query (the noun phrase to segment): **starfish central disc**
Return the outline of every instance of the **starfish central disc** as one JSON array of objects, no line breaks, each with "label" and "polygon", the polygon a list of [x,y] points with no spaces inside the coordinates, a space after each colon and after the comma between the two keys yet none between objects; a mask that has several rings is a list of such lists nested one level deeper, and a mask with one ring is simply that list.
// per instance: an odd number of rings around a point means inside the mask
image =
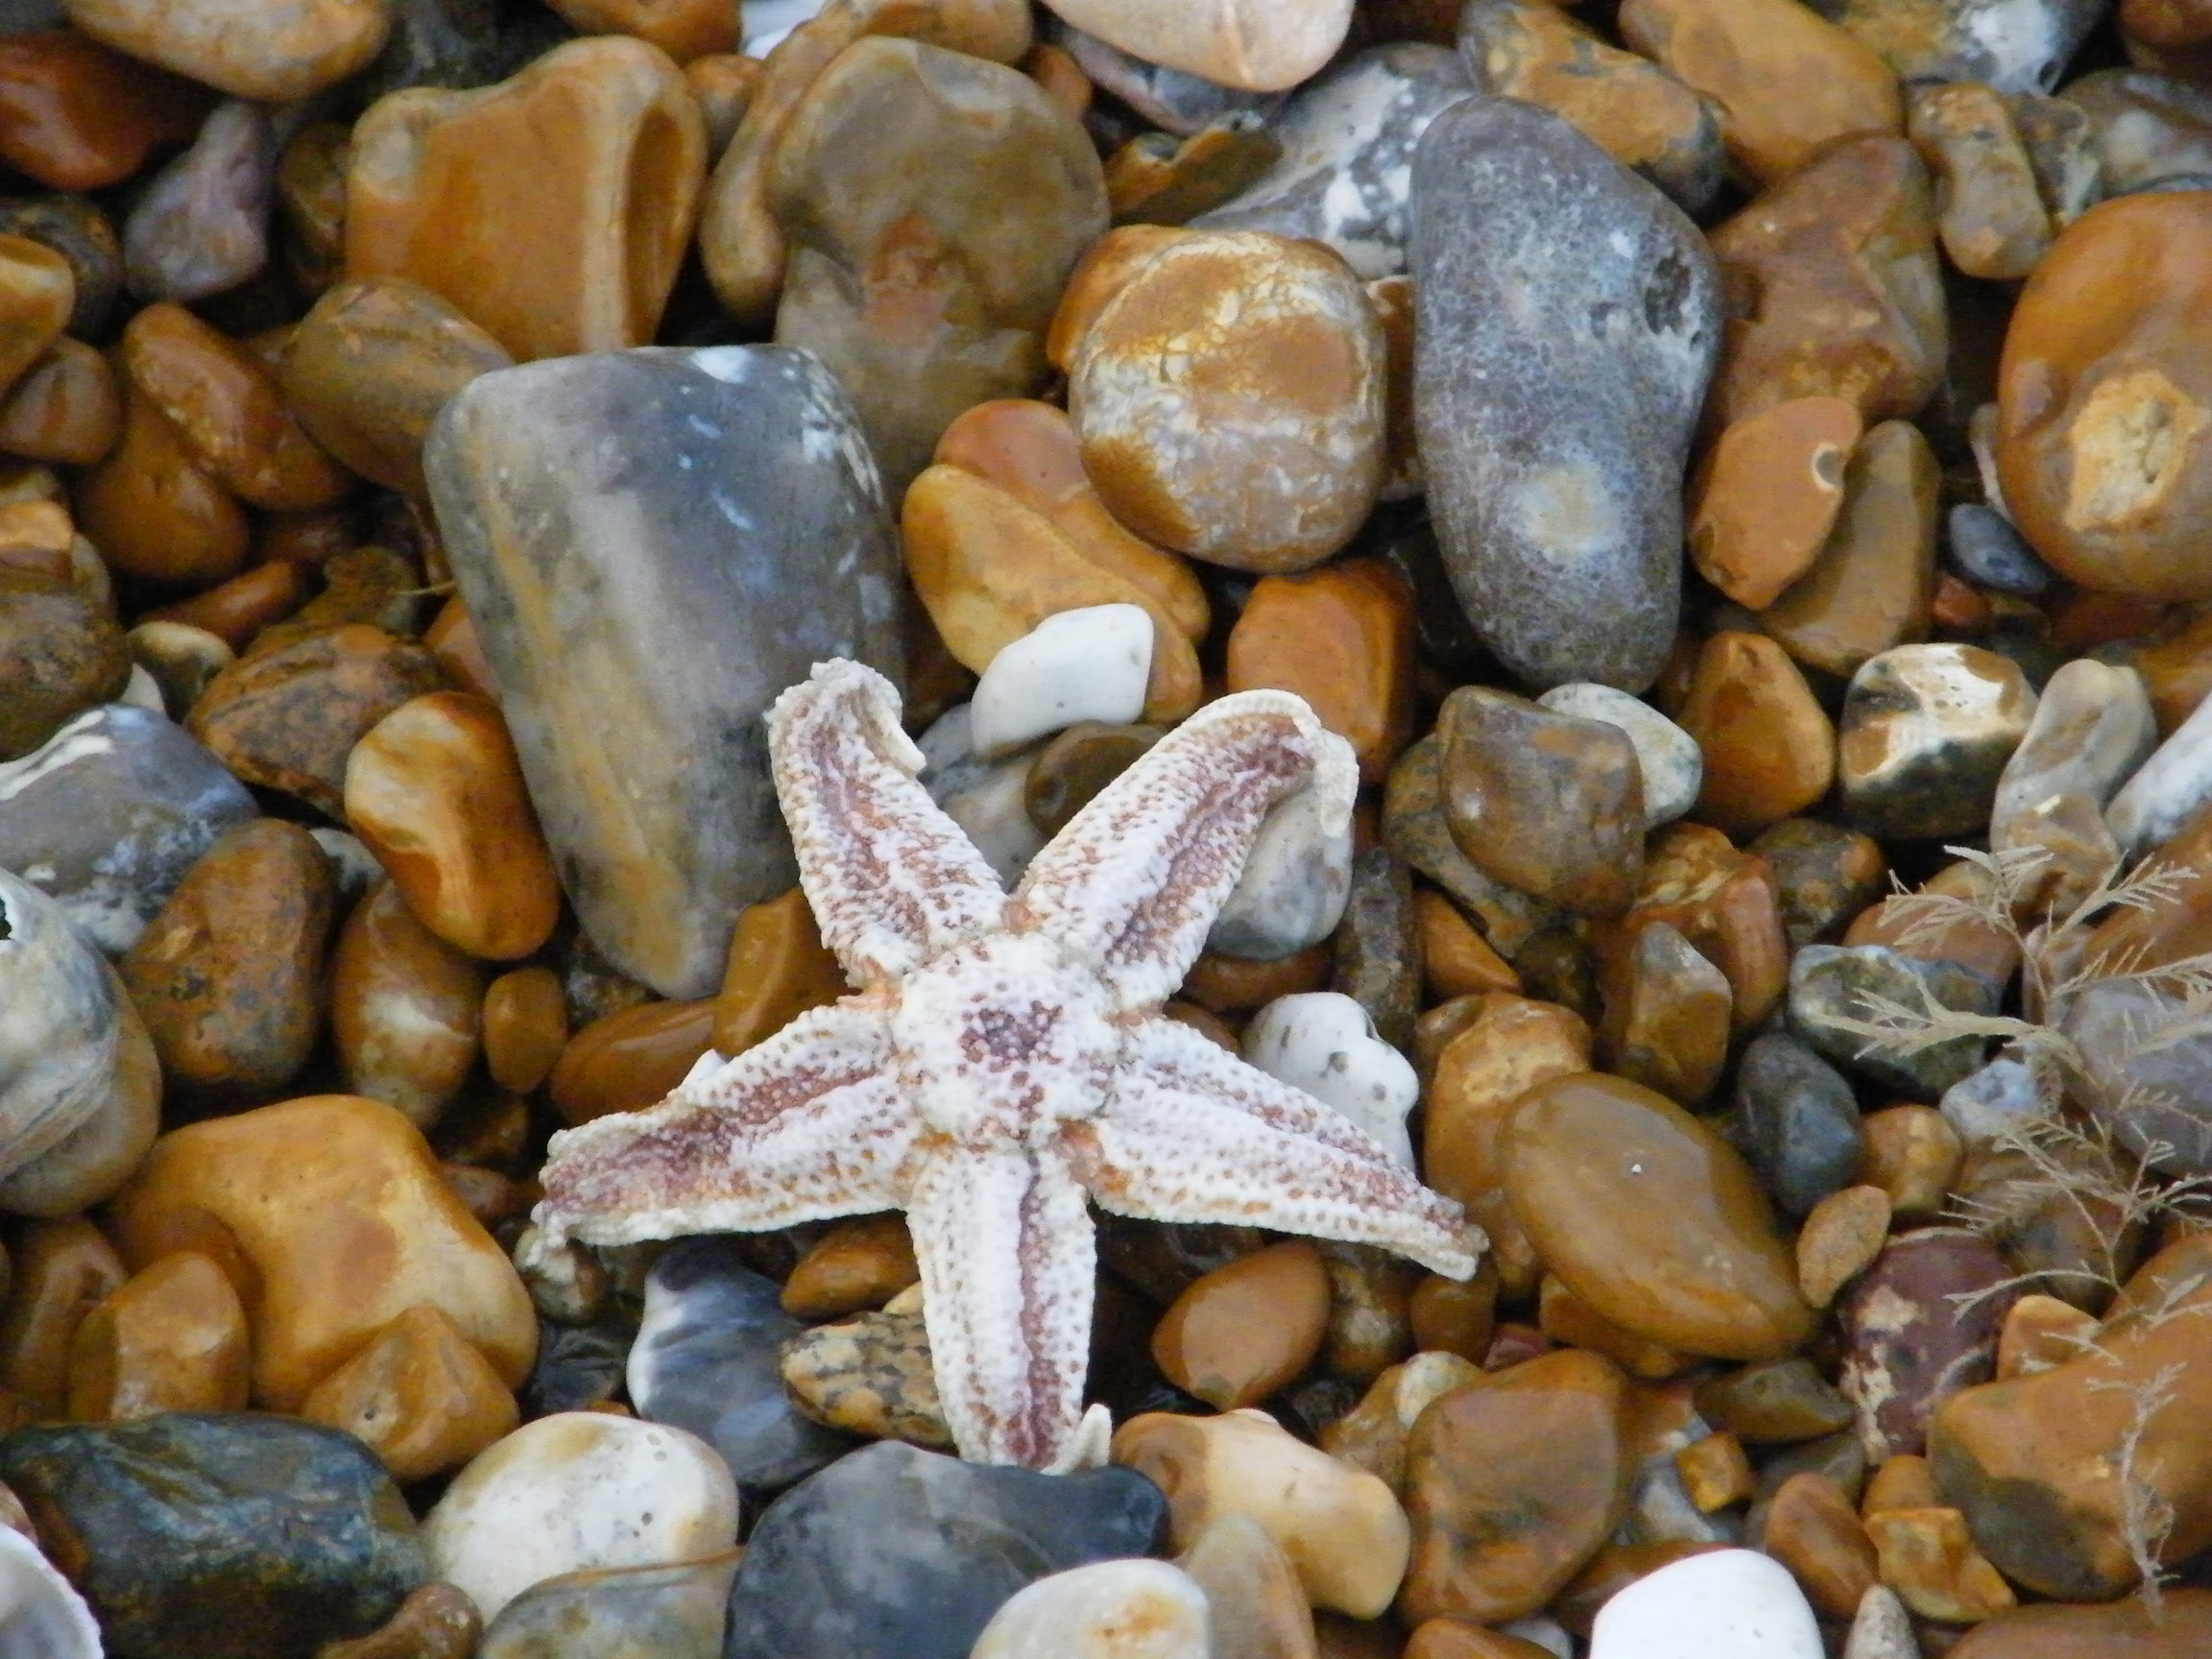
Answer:
[{"label": "starfish central disc", "polygon": [[1124,1046],[1126,1034],[1110,1020],[1107,992],[1094,974],[1070,967],[1051,941],[1037,934],[1001,934],[949,951],[904,977],[888,1025],[900,1080],[926,1126],[971,1150],[1041,1149],[1056,1139],[1061,1124],[1094,1118],[1104,1104]]}]

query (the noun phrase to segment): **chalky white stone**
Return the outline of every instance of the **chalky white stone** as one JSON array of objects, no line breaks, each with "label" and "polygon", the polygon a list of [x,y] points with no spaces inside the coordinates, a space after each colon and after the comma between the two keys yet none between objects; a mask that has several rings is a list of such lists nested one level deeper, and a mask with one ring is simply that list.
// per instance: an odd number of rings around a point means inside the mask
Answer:
[{"label": "chalky white stone", "polygon": [[1608,685],[1588,682],[1576,682],[1553,687],[1535,699],[1541,706],[1562,714],[1606,722],[1624,732],[1638,757],[1643,775],[1646,829],[1655,828],[1681,817],[1695,801],[1702,782],[1702,753],[1695,737],[1639,698]]},{"label": "chalky white stone", "polygon": [[1388,1150],[1393,1161],[1410,1170],[1414,1163],[1406,1118],[1419,1095],[1419,1082],[1413,1067],[1400,1051],[1379,1036],[1365,1009],[1352,998],[1334,991],[1286,995],[1266,1004],[1254,1017],[1241,1039],[1244,1060],[1263,1072],[1328,1104]]},{"label": "chalky white stone", "polygon": [[1769,1556],[1750,1551],[1725,1550],[1680,1559],[1630,1584],[1606,1602],[1596,1619],[1588,1659],[1823,1659],[1823,1647],[1815,1615],[1789,1571]]},{"label": "chalky white stone", "polygon": [[1142,712],[1153,650],[1153,622],[1138,605],[1116,603],[1057,613],[1001,649],[983,672],[971,705],[971,737],[976,756],[987,760],[999,759],[1040,738],[1085,720],[1120,725],[1136,721]]},{"label": "chalky white stone", "polygon": [[36,1545],[20,1531],[0,1526],[0,1654],[9,1659],[101,1659],[103,1648],[99,1629],[86,1604],[67,1579],[47,1561]]},{"label": "chalky white stone", "polygon": [[1252,960],[1278,961],[1329,937],[1341,919],[1350,892],[1353,836],[1349,816],[1324,792],[1307,789],[1275,806],[1262,824],[1243,870],[1207,938],[1209,950]]},{"label": "chalky white stone", "polygon": [[692,1560],[728,1549],[736,1539],[739,1496],[727,1467],[709,1445],[678,1428],[598,1412],[576,1411],[541,1418],[500,1440],[468,1465],[426,1517],[421,1533],[435,1576],[453,1583],[470,1596],[489,1623],[517,1594],[549,1577],[589,1569],[654,1566]]},{"label": "chalky white stone", "polygon": [[1908,1610],[1894,1591],[1881,1584],[1870,1585],[1861,1599],[1848,1635],[1842,1659],[1919,1659],[1920,1650]]},{"label": "chalky white stone", "polygon": [[2138,672],[2082,658],[2065,663],[2051,677],[2040,697],[2027,733],[2001,775],[1992,808],[1989,837],[1993,850],[2032,843],[2032,814],[2063,795],[2080,797],[2088,808],[2102,808],[2140,767],[2156,743],[2156,719]]},{"label": "chalky white stone", "polygon": [[1166,1562],[1142,1559],[1104,1561],[1042,1577],[1015,1594],[999,1608],[970,1651],[972,1659],[1209,1659],[1207,1596],[1187,1573]]},{"label": "chalky white stone", "polygon": [[1326,65],[1347,36],[1354,0],[1048,0],[1049,10],[1067,21],[1141,59],[1231,86],[1271,92],[1297,85]]},{"label": "chalky white stone", "polygon": [[2212,698],[2205,699],[2113,795],[2105,814],[2106,822],[2126,858],[2137,858],[2169,841],[2188,817],[2212,798]]}]

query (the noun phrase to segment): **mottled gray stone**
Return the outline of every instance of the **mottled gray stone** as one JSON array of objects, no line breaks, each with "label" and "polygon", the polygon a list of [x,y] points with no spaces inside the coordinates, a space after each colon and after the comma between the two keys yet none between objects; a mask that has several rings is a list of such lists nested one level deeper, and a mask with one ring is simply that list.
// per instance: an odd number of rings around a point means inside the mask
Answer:
[{"label": "mottled gray stone", "polygon": [[1458,55],[1433,45],[1401,42],[1358,53],[1302,86],[1274,119],[1271,130],[1283,148],[1282,158],[1236,199],[1190,221],[1193,228],[1262,231],[1323,242],[1337,251],[1362,277],[1372,279],[1406,270],[1411,156],[1434,117],[1474,89]]},{"label": "mottled gray stone", "polygon": [[704,998],[717,988],[737,912],[792,885],[795,868],[767,768],[763,712],[821,660],[848,656],[901,677],[899,559],[873,461],[847,398],[809,353],[769,346],[646,349],[549,360],[481,375],[445,405],[425,448],[425,471],[456,578],[494,671],[533,800],[581,923],[613,964],[669,998]]},{"label": "mottled gray stone", "polygon": [[1156,1485],[1131,1469],[1108,1468],[1069,1477],[975,1464],[887,1440],[852,1454],[777,1500],[755,1527],[732,1592],[724,1659],[964,1659],[994,1613],[1013,1594],[1037,1578],[1089,1562],[1151,1554],[1166,1520],[1166,1500]]},{"label": "mottled gray stone", "polygon": [[1682,469],[1720,340],[1719,278],[1704,238],[1676,206],[1560,118],[1511,100],[1477,96],[1432,121],[1413,159],[1411,264],[1417,290],[1415,415],[1441,550],[1459,601],[1486,646],[1536,689],[1584,680],[1640,692],[1655,679],[1672,640],[1679,603]]},{"label": "mottled gray stone", "polygon": [[2086,1070],[2098,1085],[2086,1103],[2129,1150],[2148,1155],[2164,1172],[2182,1177],[2212,1176],[2212,1038],[2201,1014],[2173,984],[2151,979],[2096,979],[2067,998],[2060,1030],[2079,1048]]},{"label": "mottled gray stone", "polygon": [[2212,173],[2212,88],[2146,70],[2111,68],[2086,75],[2067,86],[2063,101],[2084,111],[2093,132],[2103,188],[2109,195],[2130,194],[2155,188],[2191,187],[2180,180]]},{"label": "mottled gray stone", "polygon": [[473,1659],[717,1659],[721,1649],[729,1587],[740,1556],[733,1549],[700,1560],[661,1566],[581,1571],[542,1580],[510,1600],[488,1627]]},{"label": "mottled gray stone", "polygon": [[56,900],[75,926],[111,956],[129,950],[184,875],[227,829],[258,815],[252,796],[205,748],[167,718],[132,706],[112,703],[76,715],[35,752],[0,766],[0,864]]},{"label": "mottled gray stone", "polygon": [[1334,938],[1333,985],[1360,1005],[1383,1041],[1400,1049],[1410,1047],[1414,1022],[1420,1010],[1424,980],[1409,866],[1387,848],[1377,845],[1358,854],[1352,861],[1348,900]]},{"label": "mottled gray stone", "polygon": [[1879,55],[1908,83],[1982,82],[2008,92],[2051,90],[2086,36],[2109,9],[2104,0],[1814,0],[1813,8],[1850,32]]},{"label": "mottled gray stone", "polygon": [[[2092,820],[2146,760],[2157,741],[2155,716],[2138,672],[2081,658],[2063,665],[2045,685],[2025,737],[2000,775],[1990,817],[1989,837],[1993,849],[2032,843],[2032,817],[2058,797],[2078,797]],[[2203,797],[2190,800],[2192,810]]]},{"label": "mottled gray stone", "polygon": [[1885,946],[1815,946],[1799,950],[1791,960],[1787,1017],[1791,1032],[1838,1065],[1913,1100],[1933,1100],[1982,1067],[1985,1039],[1970,1034],[1948,1038],[1908,1054],[1877,1045],[1865,1035],[1845,1028],[1845,1022],[1879,1021],[1880,1002],[1893,1003],[1918,1016],[1930,1005],[1983,1017],[1998,1013],[2002,989],[1984,976],[1956,962],[1916,959]]},{"label": "mottled gray stone", "polygon": [[2033,1122],[2056,1112],[2060,1092],[2049,1067],[2007,1051],[1946,1090],[1937,1103],[1940,1112],[1969,1147],[2021,1132]]},{"label": "mottled gray stone", "polygon": [[232,99],[214,108],[191,147],[156,176],[125,221],[122,238],[125,279],[132,294],[144,301],[187,303],[227,291],[259,272],[268,260],[268,218],[273,201],[277,148],[269,117],[259,105]]},{"label": "mottled gray stone", "polygon": [[657,1261],[646,1281],[644,1317],[628,1358],[626,1380],[631,1400],[639,1416],[684,1429],[715,1447],[741,1486],[780,1489],[830,1463],[850,1448],[850,1440],[800,1414],[785,1396],[780,1366],[781,1347],[807,1328],[781,1310],[778,1285],[744,1266],[739,1246],[726,1237],[704,1237],[681,1242]]},{"label": "mottled gray stone", "polygon": [[395,91],[420,86],[462,89],[487,84],[500,78],[499,6],[496,0],[392,0],[390,28],[384,46],[371,65],[348,85],[366,104]]},{"label": "mottled gray stone", "polygon": [[1224,117],[1241,113],[1270,114],[1284,103],[1284,94],[1252,92],[1216,84],[1190,72],[1148,62],[1058,19],[1053,19],[1049,37],[1068,51],[1096,85],[1127,103],[1139,115],[1166,132],[1188,137]]},{"label": "mottled gray stone", "polygon": [[1751,1166],[1778,1209],[1792,1220],[1803,1219],[1819,1201],[1850,1184],[1862,1156],[1860,1115],[1850,1084],[1814,1051],[1789,1036],[1774,1034],[1756,1038],[1745,1050],[1738,1070],[1733,1110],[1724,1125],[1729,1139]]}]

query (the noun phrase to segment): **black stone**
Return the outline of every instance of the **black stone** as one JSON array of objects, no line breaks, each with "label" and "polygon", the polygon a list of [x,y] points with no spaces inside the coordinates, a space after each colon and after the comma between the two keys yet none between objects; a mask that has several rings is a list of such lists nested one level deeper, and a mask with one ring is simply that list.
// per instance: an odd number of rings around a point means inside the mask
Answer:
[{"label": "black stone", "polygon": [[1727,1136],[1750,1165],[1779,1211],[1791,1219],[1802,1219],[1819,1201],[1852,1183],[1863,1152],[1858,1105],[1849,1083],[1814,1051],[1786,1035],[1767,1035],[1755,1039],[1745,1050],[1738,1071],[1732,1111],[1724,1123]]}]

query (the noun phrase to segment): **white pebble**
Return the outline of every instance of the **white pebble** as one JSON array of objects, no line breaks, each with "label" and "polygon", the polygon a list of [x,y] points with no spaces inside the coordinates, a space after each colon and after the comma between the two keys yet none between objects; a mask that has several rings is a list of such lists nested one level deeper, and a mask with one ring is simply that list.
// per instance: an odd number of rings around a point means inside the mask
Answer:
[{"label": "white pebble", "polygon": [[168,718],[168,713],[160,687],[145,665],[133,662],[126,685],[117,701],[137,707]]},{"label": "white pebble", "polygon": [[1032,1582],[1002,1604],[971,1649],[970,1659],[1209,1659],[1207,1596],[1188,1574],[1167,1562],[1120,1558],[1056,1573]]},{"label": "white pebble", "polygon": [[21,1532],[0,1525],[0,1654],[12,1659],[102,1659],[101,1634],[88,1607],[68,1580],[47,1561],[36,1545]]},{"label": "white pebble", "polygon": [[1920,1651],[1909,1613],[1897,1593],[1878,1583],[1867,1588],[1858,1607],[1843,1652],[1843,1659],[1919,1659]]},{"label": "white pebble", "polygon": [[1269,1076],[1302,1090],[1340,1113],[1382,1145],[1394,1161],[1410,1170],[1414,1164],[1406,1119],[1419,1094],[1418,1076],[1405,1055],[1379,1036],[1366,1011],[1357,1000],[1338,992],[1286,995],[1269,1002],[1255,1015],[1242,1039],[1243,1059]]},{"label": "white pebble", "polygon": [[1283,959],[1328,937],[1340,921],[1349,894],[1353,842],[1349,811],[1318,790],[1308,788],[1276,805],[1264,820],[1238,881],[1208,935],[1209,950],[1262,962]]},{"label": "white pebble", "polygon": [[2163,846],[2197,809],[2212,800],[2212,698],[2206,698],[2151,756],[2111,800],[2104,817],[2124,855],[2131,861]]},{"label": "white pebble", "polygon": [[972,738],[976,756],[991,760],[1083,720],[1125,725],[1142,713],[1153,648],[1153,621],[1142,607],[1125,603],[1090,607],[1055,613],[999,651],[982,674],[972,704]]},{"label": "white pebble", "polygon": [[1574,1659],[1575,1644],[1573,1635],[1555,1620],[1540,1615],[1498,1625],[1500,1632],[1530,1643],[1555,1655],[1555,1659]]},{"label": "white pebble", "polygon": [[1824,1647],[1814,1613],[1790,1572],[1767,1555],[1745,1550],[1727,1550],[1682,1558],[1626,1586],[1601,1607],[1595,1623],[1588,1659],[1823,1659]]},{"label": "white pebble", "polygon": [[589,1569],[653,1566],[691,1560],[727,1549],[736,1540],[739,1497],[727,1466],[709,1444],[677,1428],[597,1412],[576,1411],[541,1418],[497,1442],[467,1466],[429,1513],[421,1531],[434,1576],[453,1583],[471,1596],[487,1623],[521,1591],[551,1576]]},{"label": "white pebble", "polygon": [[1641,699],[1608,685],[1593,683],[1572,683],[1549,689],[1535,700],[1553,712],[1613,724],[1627,735],[1641,763],[1647,830],[1679,819],[1695,804],[1702,783],[1702,754],[1695,737]]}]

